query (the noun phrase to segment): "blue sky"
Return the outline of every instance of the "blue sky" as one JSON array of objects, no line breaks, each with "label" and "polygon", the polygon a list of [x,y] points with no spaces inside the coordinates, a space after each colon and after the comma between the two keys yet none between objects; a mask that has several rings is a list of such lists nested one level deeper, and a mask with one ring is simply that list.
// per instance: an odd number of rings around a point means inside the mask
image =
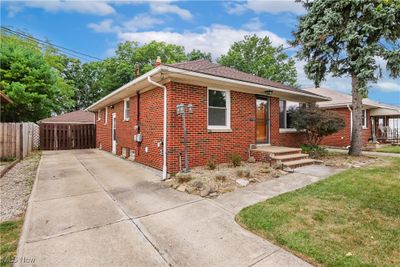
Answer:
[{"label": "blue sky", "polygon": [[[195,48],[212,53],[214,60],[227,51],[233,42],[243,39],[244,35],[255,34],[262,36],[268,35],[274,44],[287,46],[287,42],[291,37],[291,33],[296,27],[296,18],[304,12],[300,5],[289,0],[273,1],[269,0],[259,1],[250,0],[237,2],[219,1],[157,1],[153,2],[143,1],[70,1],[49,0],[45,1],[1,1],[1,25],[12,27],[17,30],[23,30],[40,39],[47,39],[56,44],[100,58],[111,56],[118,43],[128,40],[143,43],[156,40],[182,45],[189,51]],[[378,101],[393,104],[400,105],[400,79],[389,79],[385,72],[383,77],[377,84],[371,85],[369,97]],[[322,86],[345,92],[350,92],[350,79],[345,77],[341,78],[328,77]],[[310,87],[314,84],[306,78],[303,71],[304,62],[297,62],[296,66],[298,70],[298,83],[303,87]],[[289,48],[288,53],[292,56],[295,52]]]}]

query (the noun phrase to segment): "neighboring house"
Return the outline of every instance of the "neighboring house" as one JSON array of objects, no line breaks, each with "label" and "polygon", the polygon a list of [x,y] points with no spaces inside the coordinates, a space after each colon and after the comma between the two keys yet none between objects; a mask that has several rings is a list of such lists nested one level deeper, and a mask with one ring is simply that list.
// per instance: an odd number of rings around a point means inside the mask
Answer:
[{"label": "neighboring house", "polygon": [[177,115],[177,105],[182,103],[186,105],[192,104],[193,112],[187,116],[187,132],[189,163],[190,167],[205,165],[208,159],[214,157],[218,163],[228,162],[232,153],[238,153],[243,159],[247,159],[250,153],[250,149],[256,145],[297,146],[303,142],[302,136],[298,134],[292,135],[293,129],[288,129],[290,118],[287,118],[286,101],[301,103],[312,103],[329,100],[329,98],[288,86],[203,60],[161,66],[159,59],[155,68],[118,89],[90,106],[87,110],[96,112],[96,146],[112,153],[128,157],[140,163],[162,170],[164,179],[168,173],[177,173],[184,164],[184,152],[182,118]]},{"label": "neighboring house", "polygon": [[36,122],[38,123],[49,124],[53,123],[54,124],[95,124],[95,117],[94,113],[80,110],[79,110],[59,115],[43,119],[39,121]]},{"label": "neighboring house", "polygon": [[[366,98],[363,100],[362,123],[362,133],[363,145],[366,145],[370,141],[388,142],[397,141],[398,143],[400,132],[400,107],[379,103],[370,99]],[[336,111],[342,116],[346,124],[345,128],[334,134],[326,137],[322,140],[322,144],[329,146],[346,147],[350,145],[351,139],[351,134],[353,122],[352,119],[352,96],[347,94],[341,93],[337,91],[325,88],[311,88],[303,90],[331,98],[331,101],[318,102],[317,105],[322,108]]]}]

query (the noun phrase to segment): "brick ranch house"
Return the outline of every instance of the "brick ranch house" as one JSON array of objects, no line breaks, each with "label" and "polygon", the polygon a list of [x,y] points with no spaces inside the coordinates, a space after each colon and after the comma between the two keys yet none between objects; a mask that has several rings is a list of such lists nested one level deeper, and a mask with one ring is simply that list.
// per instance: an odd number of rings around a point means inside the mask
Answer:
[{"label": "brick ranch house", "polygon": [[[398,142],[400,138],[400,107],[380,103],[367,98],[363,98],[362,125],[362,133],[363,145],[366,146],[368,142],[374,141],[383,142]],[[317,104],[320,108],[333,110],[339,113],[345,121],[345,128],[336,133],[324,138],[321,143],[322,145],[338,147],[346,147],[350,146],[353,121],[352,120],[352,99],[351,95],[346,94],[333,90],[325,88],[311,88],[303,90],[330,98],[330,101],[317,102]]]},{"label": "brick ranch house", "polygon": [[286,101],[301,103],[312,103],[331,100],[329,98],[310,92],[294,88],[204,60],[193,61],[169,65],[157,61],[155,68],[147,73],[124,85],[87,108],[88,110],[96,113],[96,147],[163,171],[163,178],[167,178],[167,173],[177,173],[184,164],[184,154],[182,117],[177,115],[177,104],[193,105],[193,112],[187,116],[187,134],[189,167],[205,165],[209,158],[214,157],[218,163],[228,162],[232,153],[238,153],[243,159],[247,159],[253,145],[266,145],[296,147],[303,142],[300,134],[293,134],[293,129],[287,129],[289,119],[286,110]]}]

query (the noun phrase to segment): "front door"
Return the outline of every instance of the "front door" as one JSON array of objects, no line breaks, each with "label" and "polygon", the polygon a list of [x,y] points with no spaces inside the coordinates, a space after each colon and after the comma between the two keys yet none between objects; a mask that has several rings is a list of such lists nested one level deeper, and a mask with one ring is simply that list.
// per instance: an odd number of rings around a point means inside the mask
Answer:
[{"label": "front door", "polygon": [[116,154],[117,141],[116,140],[116,113],[113,113],[112,116],[112,153],[115,154]]},{"label": "front door", "polygon": [[257,144],[269,144],[270,140],[269,139],[269,102],[267,98],[262,98],[264,99],[256,99],[256,140]]}]

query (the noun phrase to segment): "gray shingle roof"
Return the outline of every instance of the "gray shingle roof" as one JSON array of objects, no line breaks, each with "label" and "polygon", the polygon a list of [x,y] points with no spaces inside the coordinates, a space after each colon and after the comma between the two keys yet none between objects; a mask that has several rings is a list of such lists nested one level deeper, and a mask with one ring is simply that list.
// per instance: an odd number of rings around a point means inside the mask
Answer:
[{"label": "gray shingle roof", "polygon": [[95,117],[94,113],[80,110],[76,111],[75,111],[67,113],[52,117],[40,120],[38,123],[79,123],[94,124],[95,122]]},{"label": "gray shingle roof", "polygon": [[207,60],[198,60],[194,61],[191,61],[173,64],[162,64],[164,65],[185,70],[216,76],[236,80],[241,81],[248,82],[261,85],[274,87],[280,89],[287,90],[293,92],[299,92],[313,96],[319,96],[319,95],[289,86],[260,77],[249,73],[242,72],[232,68],[213,63]]}]

